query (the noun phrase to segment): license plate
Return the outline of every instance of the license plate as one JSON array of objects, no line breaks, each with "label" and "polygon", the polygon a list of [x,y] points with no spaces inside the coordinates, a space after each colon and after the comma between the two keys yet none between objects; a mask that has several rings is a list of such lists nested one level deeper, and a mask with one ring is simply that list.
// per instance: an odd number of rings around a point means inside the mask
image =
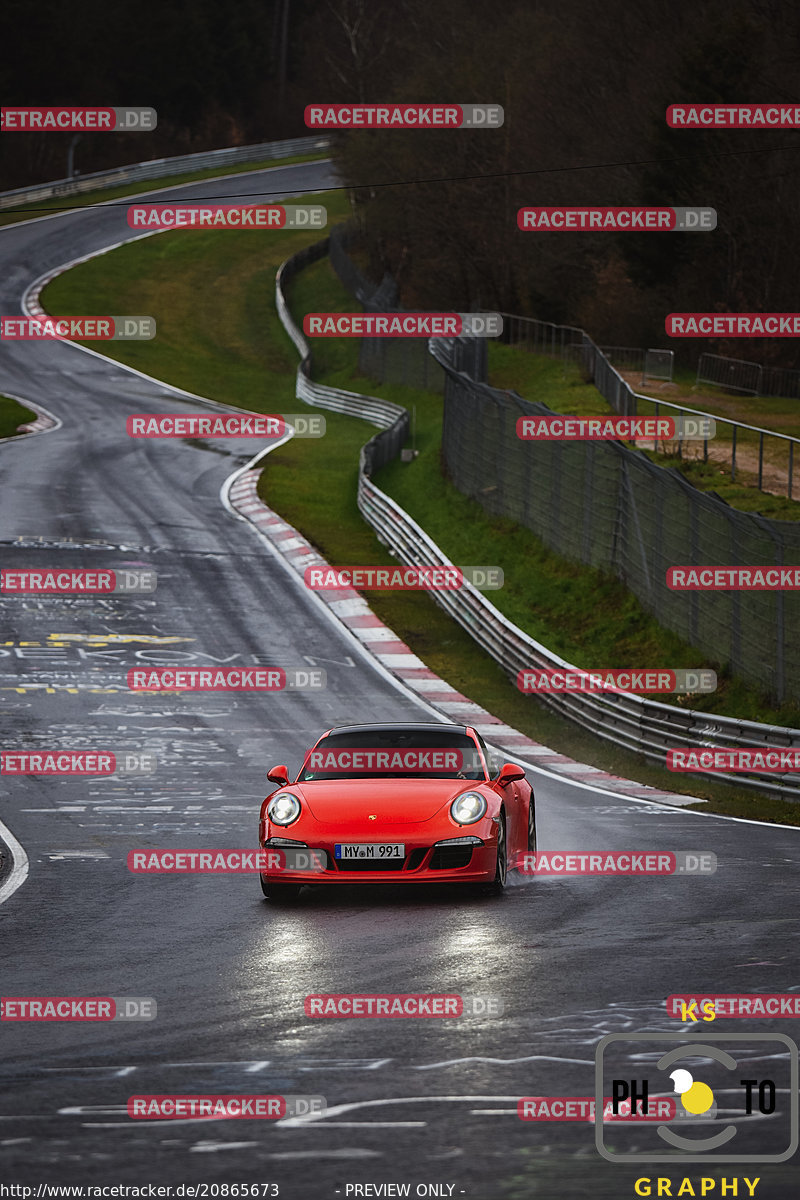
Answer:
[{"label": "license plate", "polygon": [[401,859],[405,857],[405,845],[395,843],[393,844],[335,844],[335,856],[336,860],[367,859],[381,861],[392,859]]}]

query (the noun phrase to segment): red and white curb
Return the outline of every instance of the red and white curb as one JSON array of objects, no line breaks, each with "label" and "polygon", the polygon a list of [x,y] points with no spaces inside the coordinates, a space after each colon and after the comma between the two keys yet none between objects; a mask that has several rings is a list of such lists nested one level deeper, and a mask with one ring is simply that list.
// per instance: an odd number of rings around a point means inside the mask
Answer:
[{"label": "red and white curb", "polygon": [[[35,408],[38,414],[34,421],[21,424],[17,428],[19,434],[36,433],[57,427],[57,422],[55,418]],[[30,402],[26,402],[26,407],[34,407]]]},{"label": "red and white curb", "polygon": [[[337,589],[334,593],[321,590],[315,592],[334,616],[354,635],[377,662],[429,705],[453,722],[472,726],[491,744],[520,758],[529,759],[536,766],[552,774],[602,790],[637,799],[678,806],[704,802],[700,798],[668,792],[609,774],[595,767],[577,762],[535,741],[503,722],[440,678],[387,626],[374,613],[356,589]],[[298,531],[262,502],[256,493],[261,468],[242,470],[230,485],[227,494],[231,508],[265,536],[302,580],[307,567],[329,567],[328,563]]]}]

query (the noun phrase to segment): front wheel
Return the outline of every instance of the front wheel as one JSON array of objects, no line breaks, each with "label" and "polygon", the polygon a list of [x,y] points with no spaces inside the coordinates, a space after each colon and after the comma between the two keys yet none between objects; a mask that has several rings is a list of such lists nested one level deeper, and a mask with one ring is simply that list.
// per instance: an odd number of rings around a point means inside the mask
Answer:
[{"label": "front wheel", "polygon": [[528,851],[536,853],[536,838],[535,809],[533,797],[532,795],[529,803],[528,822]]},{"label": "front wheel", "polygon": [[490,894],[499,895],[505,890],[508,871],[508,860],[505,817],[504,813],[501,809],[499,817],[497,836],[497,853],[495,878],[488,886]]},{"label": "front wheel", "polygon": [[299,896],[302,885],[292,884],[265,882],[263,876],[260,876],[261,889],[264,897],[271,901],[278,903],[286,903],[295,901]]}]

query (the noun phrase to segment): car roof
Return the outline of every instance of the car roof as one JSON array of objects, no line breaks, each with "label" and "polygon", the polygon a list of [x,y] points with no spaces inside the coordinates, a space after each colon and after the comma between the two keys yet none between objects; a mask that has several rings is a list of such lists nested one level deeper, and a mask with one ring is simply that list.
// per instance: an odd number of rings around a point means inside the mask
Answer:
[{"label": "car roof", "polygon": [[330,729],[328,733],[353,732],[364,733],[373,731],[422,732],[437,730],[444,732],[453,732],[466,733],[468,726],[459,724],[436,722],[395,722],[393,723],[378,723],[347,725],[336,726]]}]

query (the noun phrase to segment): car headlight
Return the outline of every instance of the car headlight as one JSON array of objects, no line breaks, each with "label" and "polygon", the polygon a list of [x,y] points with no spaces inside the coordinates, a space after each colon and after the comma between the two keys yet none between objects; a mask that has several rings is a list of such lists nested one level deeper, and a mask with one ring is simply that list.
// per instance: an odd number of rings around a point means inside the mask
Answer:
[{"label": "car headlight", "polygon": [[280,826],[287,826],[291,824],[299,817],[301,810],[300,801],[293,794],[286,792],[280,792],[272,798],[267,808],[267,816],[271,822]]},{"label": "car headlight", "polygon": [[451,804],[450,812],[454,821],[461,825],[474,823],[484,816],[488,807],[485,797],[477,792],[469,791],[461,794]]},{"label": "car headlight", "polygon": [[446,846],[465,845],[483,845],[484,843],[481,838],[473,835],[467,835],[454,838],[445,839],[434,843],[435,848]]}]

